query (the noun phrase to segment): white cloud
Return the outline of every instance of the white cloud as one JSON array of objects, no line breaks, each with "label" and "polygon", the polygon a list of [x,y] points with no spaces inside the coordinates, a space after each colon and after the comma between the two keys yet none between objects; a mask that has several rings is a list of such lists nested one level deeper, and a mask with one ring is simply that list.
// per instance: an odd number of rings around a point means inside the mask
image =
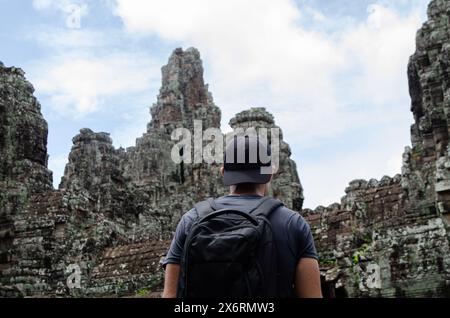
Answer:
[{"label": "white cloud", "polygon": [[[420,16],[414,12],[405,17],[382,5],[369,6],[367,20],[350,29],[340,29],[332,35],[305,29],[298,23],[302,13],[312,15],[321,20],[328,20],[323,13],[310,7],[299,8],[291,0],[235,0],[216,2],[205,0],[184,1],[180,0],[116,0],[115,13],[122,19],[127,30],[132,33],[144,33],[155,34],[168,41],[180,42],[186,46],[195,46],[199,48],[207,65],[208,78],[211,83],[215,98],[219,105],[225,105],[224,117],[229,119],[235,111],[261,102],[263,106],[270,106],[274,112],[281,111],[297,112],[298,117],[307,124],[296,128],[312,138],[324,136],[332,137],[338,131],[346,130],[347,118],[355,116],[345,107],[368,102],[372,105],[383,107],[386,103],[404,101],[407,94],[405,74],[408,57],[414,50],[415,33],[420,23]],[[317,123],[321,116],[329,119],[321,122],[326,129],[311,130],[309,123]],[[365,118],[370,121],[378,118]]]},{"label": "white cloud", "polygon": [[368,7],[368,19],[354,30],[345,33],[342,37],[342,44],[346,55],[351,63],[349,67],[356,74],[352,94],[357,94],[357,98],[375,101],[379,104],[400,101],[407,91],[406,70],[409,56],[415,51],[415,34],[421,23],[421,16],[419,12],[414,12],[403,18],[393,10],[377,4]]},{"label": "white cloud", "polygon": [[[198,47],[213,68],[209,72],[220,74],[221,84],[235,87],[241,85],[252,87],[255,82],[262,83],[269,82],[271,88],[278,90],[302,89],[306,91],[310,88],[319,86],[325,88],[330,83],[326,75],[342,63],[342,56],[332,54],[334,47],[326,37],[310,32],[306,32],[296,26],[300,13],[293,2],[284,0],[279,1],[263,0],[245,0],[216,1],[200,0],[189,1],[175,0],[161,1],[117,0],[116,12],[123,20],[127,29],[131,32],[147,32],[154,33],[167,40],[183,42],[187,46],[192,45]],[[315,78],[308,77],[314,71]]]},{"label": "white cloud", "polygon": [[149,58],[140,54],[120,53],[95,57],[87,55],[74,55],[68,54],[40,63],[30,70],[31,78],[39,94],[49,97],[52,108],[61,114],[67,116],[79,117],[99,110],[99,106],[103,100],[120,96],[129,95],[147,90],[152,86],[152,81],[159,77],[159,67]]},{"label": "white cloud", "polygon": [[61,11],[64,15],[66,27],[73,29],[77,29],[81,28],[81,19],[88,14],[88,5],[84,1],[64,0],[33,0],[33,5],[35,9],[40,10],[44,10],[55,9]]}]

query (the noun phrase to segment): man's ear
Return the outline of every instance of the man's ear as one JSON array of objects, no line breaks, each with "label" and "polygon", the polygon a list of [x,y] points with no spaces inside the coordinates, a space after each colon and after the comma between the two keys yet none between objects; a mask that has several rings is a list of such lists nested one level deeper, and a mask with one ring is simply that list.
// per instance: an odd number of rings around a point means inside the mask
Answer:
[{"label": "man's ear", "polygon": [[223,165],[220,169],[220,171],[223,178],[224,175],[224,167]]}]

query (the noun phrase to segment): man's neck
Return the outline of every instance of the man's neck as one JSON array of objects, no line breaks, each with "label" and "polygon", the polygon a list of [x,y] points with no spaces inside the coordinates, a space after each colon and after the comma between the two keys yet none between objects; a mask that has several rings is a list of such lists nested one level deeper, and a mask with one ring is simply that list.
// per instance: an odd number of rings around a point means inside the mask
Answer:
[{"label": "man's neck", "polygon": [[230,195],[237,196],[259,196],[264,197],[265,195],[265,189],[259,189],[255,191],[233,191],[235,190],[231,188],[230,191]]},{"label": "man's neck", "polygon": [[265,196],[259,193],[254,192],[250,193],[239,193],[234,192],[230,193],[230,195],[235,196],[260,196],[262,197]]}]

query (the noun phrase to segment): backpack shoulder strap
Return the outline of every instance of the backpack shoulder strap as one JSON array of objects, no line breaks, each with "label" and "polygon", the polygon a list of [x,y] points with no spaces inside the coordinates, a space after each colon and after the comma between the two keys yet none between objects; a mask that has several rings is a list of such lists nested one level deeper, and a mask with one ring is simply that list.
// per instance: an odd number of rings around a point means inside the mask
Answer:
[{"label": "backpack shoulder strap", "polygon": [[260,215],[265,217],[268,218],[273,211],[284,205],[280,200],[269,197],[265,197],[260,200],[260,202],[248,213],[250,213],[256,216]]},{"label": "backpack shoulder strap", "polygon": [[200,219],[206,216],[212,212],[216,210],[216,206],[213,198],[209,198],[206,200],[195,204],[195,208]]}]

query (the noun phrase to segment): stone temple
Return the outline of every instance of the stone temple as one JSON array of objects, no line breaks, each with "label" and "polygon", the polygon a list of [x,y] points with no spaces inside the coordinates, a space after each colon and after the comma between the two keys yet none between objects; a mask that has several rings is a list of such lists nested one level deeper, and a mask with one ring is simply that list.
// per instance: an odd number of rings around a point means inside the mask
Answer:
[{"label": "stone temple", "polygon": [[[160,261],[166,252],[174,230],[182,214],[192,208],[196,202],[207,197],[227,194],[227,190],[223,185],[218,164],[175,164],[171,157],[171,151],[176,142],[171,137],[174,128],[193,128],[194,120],[201,121],[204,128],[220,128],[221,114],[203,80],[203,70],[199,52],[195,49],[173,51],[167,65],[162,68],[162,86],[156,103],[151,108],[152,119],[145,134],[136,140],[136,145],[127,149],[114,149],[109,134],[82,128],[73,139],[73,144],[59,189],[55,191],[52,186],[52,172],[47,169],[47,124],[40,112],[40,106],[33,94],[33,88],[20,69],[0,67],[1,154],[0,187],[1,191],[0,238],[0,296],[78,296],[133,295],[140,292],[155,292],[161,288],[162,276]],[[290,207],[300,211],[303,203],[303,191],[299,180],[295,163],[290,159],[290,147],[281,141],[280,167],[273,184],[272,195],[282,199]],[[276,128],[273,116],[263,108],[253,108],[237,115],[231,121],[231,126],[236,129],[241,127]]]},{"label": "stone temple", "polygon": [[[73,139],[73,144],[59,189],[52,187],[52,173],[47,167],[47,124],[40,111],[41,106],[33,95],[34,90],[21,69],[0,65],[0,297],[74,297],[135,296],[158,297],[162,287],[163,272],[159,262],[167,250],[172,234],[179,219],[194,203],[207,197],[224,195],[226,190],[222,183],[218,164],[173,163],[170,154],[175,143],[170,137],[175,128],[193,128],[194,120],[201,121],[204,127],[220,128],[221,114],[203,80],[203,68],[198,50],[192,48],[187,50],[176,49],[162,70],[162,85],[157,101],[151,108],[151,120],[144,135],[137,139],[134,147],[115,149],[108,133],[82,129]],[[427,21],[417,35],[417,48],[409,63],[408,70],[412,112],[415,122],[411,128],[411,147],[406,147],[401,174],[379,180],[356,180],[350,183],[341,202],[314,210],[302,210],[303,191],[289,145],[281,140],[280,167],[273,182],[271,193],[304,216],[311,225],[319,253],[324,295],[328,297],[450,297],[450,143],[450,1],[435,0],[429,5]],[[273,116],[263,108],[252,108],[236,115],[229,123],[232,129],[252,127],[272,128],[277,127]]]}]

